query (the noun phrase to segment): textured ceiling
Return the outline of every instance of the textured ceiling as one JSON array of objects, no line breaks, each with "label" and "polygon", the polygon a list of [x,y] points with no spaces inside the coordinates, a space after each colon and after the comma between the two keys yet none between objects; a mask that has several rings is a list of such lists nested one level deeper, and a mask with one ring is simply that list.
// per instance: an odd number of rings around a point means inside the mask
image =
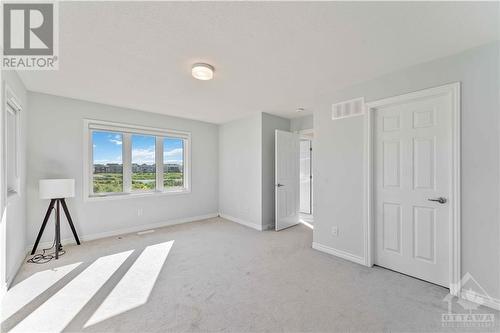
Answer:
[{"label": "textured ceiling", "polygon": [[[221,123],[262,111],[293,118],[311,112],[315,97],[321,91],[342,87],[402,68],[445,56],[498,39],[498,3],[432,2],[317,2],[313,3],[255,2],[61,2],[59,31],[60,67],[58,71],[21,72],[21,77],[29,90],[217,123]],[[190,66],[196,62],[208,62],[216,68],[215,79],[211,81],[197,81],[190,76]],[[299,106],[307,110],[300,114],[293,111]]]}]

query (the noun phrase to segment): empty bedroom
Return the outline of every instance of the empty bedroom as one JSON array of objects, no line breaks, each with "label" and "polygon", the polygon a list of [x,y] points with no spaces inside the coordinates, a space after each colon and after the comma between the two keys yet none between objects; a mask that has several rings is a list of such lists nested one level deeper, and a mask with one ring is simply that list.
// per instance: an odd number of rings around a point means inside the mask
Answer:
[{"label": "empty bedroom", "polygon": [[367,1],[6,1],[1,2],[0,144],[0,332],[500,332],[500,2]]}]

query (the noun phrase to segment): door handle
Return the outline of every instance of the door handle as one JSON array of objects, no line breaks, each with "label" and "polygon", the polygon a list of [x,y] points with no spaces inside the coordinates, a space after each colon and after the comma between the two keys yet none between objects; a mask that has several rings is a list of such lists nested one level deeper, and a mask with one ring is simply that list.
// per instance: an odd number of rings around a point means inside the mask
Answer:
[{"label": "door handle", "polygon": [[275,186],[279,187],[286,186],[284,185],[279,183]]},{"label": "door handle", "polygon": [[428,201],[430,201],[437,202],[441,204],[445,204],[447,201],[447,199],[443,197],[438,197],[440,198],[429,198]]}]

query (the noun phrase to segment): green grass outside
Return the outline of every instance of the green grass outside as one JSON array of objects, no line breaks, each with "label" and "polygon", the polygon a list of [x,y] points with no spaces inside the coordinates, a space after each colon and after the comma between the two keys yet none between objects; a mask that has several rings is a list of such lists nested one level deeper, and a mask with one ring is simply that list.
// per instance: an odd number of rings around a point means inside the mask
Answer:
[{"label": "green grass outside", "polygon": [[[116,173],[101,173],[97,174],[94,174],[93,185],[94,193],[118,193],[123,192],[123,175]],[[132,173],[132,190],[154,190],[156,185],[156,173]],[[164,185],[165,189],[179,187],[183,187],[183,173],[177,172],[179,173],[164,173]]]}]

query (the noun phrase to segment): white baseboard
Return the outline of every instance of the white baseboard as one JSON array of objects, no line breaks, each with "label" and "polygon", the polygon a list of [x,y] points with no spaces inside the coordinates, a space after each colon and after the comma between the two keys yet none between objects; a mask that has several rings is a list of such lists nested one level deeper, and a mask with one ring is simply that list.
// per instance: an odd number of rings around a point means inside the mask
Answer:
[{"label": "white baseboard", "polygon": [[468,290],[462,289],[460,293],[460,297],[467,300],[484,306],[487,307],[500,311],[500,300],[488,296],[482,295],[478,293],[471,290]]},{"label": "white baseboard", "polygon": [[229,220],[248,227],[261,231],[263,230],[263,229],[262,225],[246,221],[242,219],[228,215],[221,213],[219,213],[219,216],[227,220]]},{"label": "white baseboard", "polygon": [[312,243],[312,248],[317,250],[323,252],[351,261],[362,265],[365,265],[365,260],[364,258],[344,251],[336,249],[314,242]]},{"label": "white baseboard", "polygon": [[[86,235],[83,235],[79,237],[81,241],[89,241],[103,238],[116,236],[131,233],[143,231],[151,229],[158,228],[202,220],[217,217],[218,213],[209,214],[191,217],[175,219],[165,221],[161,222],[148,224],[144,224],[126,228],[119,229],[111,231]],[[70,237],[71,238],[62,239],[61,243],[66,245],[69,244],[76,244],[74,238]],[[50,247],[54,242],[43,242],[38,245],[38,250],[44,248]],[[28,253],[31,251],[33,244],[27,249]]]}]

